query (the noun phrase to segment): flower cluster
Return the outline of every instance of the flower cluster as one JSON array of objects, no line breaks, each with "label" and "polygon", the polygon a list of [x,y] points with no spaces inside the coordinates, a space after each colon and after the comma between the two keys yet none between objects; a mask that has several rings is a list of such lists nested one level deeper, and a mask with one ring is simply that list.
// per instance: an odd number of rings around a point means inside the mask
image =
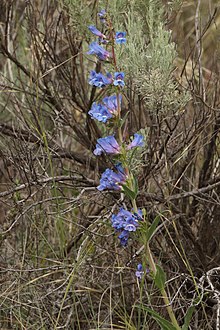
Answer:
[{"label": "flower cluster", "polygon": [[[113,169],[107,168],[101,176],[100,183],[97,188],[99,191],[108,190],[112,190],[125,192],[132,190],[132,183],[133,177],[129,169],[128,154],[131,149],[144,146],[144,139],[142,135],[135,133],[132,139],[123,138],[128,134],[122,134],[121,127],[123,122],[121,118],[121,111],[122,97],[121,92],[125,84],[124,80],[125,74],[117,68],[114,48],[118,45],[123,45],[126,41],[126,32],[119,31],[114,32],[112,25],[105,10],[102,10],[98,15],[101,21],[105,26],[105,33],[98,29],[92,25],[88,27],[92,34],[96,36],[97,40],[92,42],[89,46],[89,50],[87,54],[91,55],[95,55],[100,62],[101,71],[97,72],[93,70],[90,73],[88,82],[91,85],[104,90],[108,94],[97,102],[93,102],[91,108],[88,113],[93,119],[105,124],[108,135],[97,140],[96,146],[94,153],[97,157],[103,153],[114,156],[113,161],[114,165]],[[121,208],[118,214],[113,214],[111,220],[112,226],[119,235],[118,237],[122,246],[126,246],[130,233],[135,231],[139,227],[139,223],[142,218],[142,212],[136,208],[131,212]],[[103,63],[108,62],[108,67],[112,68],[112,72],[102,71]],[[102,91],[99,95],[103,95]]]},{"label": "flower cluster", "polygon": [[132,213],[128,211],[123,208],[122,207],[117,215],[112,215],[112,220],[111,218],[112,226],[116,232],[120,232],[120,234],[118,237],[122,246],[126,246],[127,244],[130,232],[135,232],[137,228],[139,225],[139,221],[142,220],[142,211],[140,210],[139,209],[137,213]]}]

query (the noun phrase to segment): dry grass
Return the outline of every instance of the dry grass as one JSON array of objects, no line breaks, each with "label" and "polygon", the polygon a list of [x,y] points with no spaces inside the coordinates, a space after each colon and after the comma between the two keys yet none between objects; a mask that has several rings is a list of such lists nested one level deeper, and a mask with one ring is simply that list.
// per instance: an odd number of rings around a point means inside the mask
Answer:
[{"label": "dry grass", "polygon": [[[156,324],[145,311],[136,306],[150,305],[166,315],[163,303],[149,277],[142,291],[135,277],[136,266],[142,259],[142,253],[136,253],[141,247],[141,242],[131,241],[126,249],[120,247],[109,223],[110,214],[119,206],[119,194],[98,193],[96,187],[100,173],[112,163],[105,155],[99,161],[93,157],[92,152],[97,137],[101,136],[101,128],[88,118],[87,113],[95,97],[96,91],[87,85],[87,75],[93,64],[83,55],[87,47],[87,37],[75,29],[67,8],[57,1],[3,1],[0,17],[0,110],[0,183],[0,219],[1,245],[0,268],[1,275],[0,298],[0,329],[130,329],[158,329]],[[183,108],[164,114],[147,110],[141,97],[131,90],[126,91],[127,103],[130,107],[129,122],[130,134],[142,128],[147,130],[147,146],[141,158],[142,167],[138,169],[140,192],[137,203],[148,211],[149,222],[159,213],[161,218],[160,226],[151,243],[155,255],[167,273],[167,285],[177,317],[181,323],[188,307],[199,297],[189,330],[215,329],[217,311],[220,307],[219,274],[219,243],[220,231],[218,222],[220,213],[220,148],[219,133],[220,125],[219,92],[219,35],[220,15],[218,1],[203,0],[198,8],[200,1],[184,1],[181,10],[167,14],[167,27],[173,29],[173,38],[177,46],[178,56],[174,73],[179,93],[187,89],[191,101]],[[97,2],[88,2],[88,9],[94,18]]]}]

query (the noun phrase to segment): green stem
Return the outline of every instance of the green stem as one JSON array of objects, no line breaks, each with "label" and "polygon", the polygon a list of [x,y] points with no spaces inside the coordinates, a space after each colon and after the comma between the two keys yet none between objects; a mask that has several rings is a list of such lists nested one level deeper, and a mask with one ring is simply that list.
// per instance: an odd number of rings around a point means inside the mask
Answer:
[{"label": "green stem", "polygon": [[[181,330],[180,326],[179,326],[173,311],[167,294],[165,288],[161,289],[161,293],[168,313],[170,318],[173,325],[177,330]],[[153,255],[150,248],[149,243],[147,243],[146,247],[146,251],[147,257],[151,271],[153,272],[154,276],[156,276],[157,270],[156,265],[154,261]]]},{"label": "green stem", "polygon": [[137,200],[133,199],[131,200],[134,211],[136,214],[138,212],[137,203],[136,205],[136,201]]}]

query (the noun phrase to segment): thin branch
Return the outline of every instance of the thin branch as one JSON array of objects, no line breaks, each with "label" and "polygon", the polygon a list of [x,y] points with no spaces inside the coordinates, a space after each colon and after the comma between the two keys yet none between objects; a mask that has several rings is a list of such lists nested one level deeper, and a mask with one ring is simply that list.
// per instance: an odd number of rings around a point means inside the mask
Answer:
[{"label": "thin branch", "polygon": [[78,176],[70,176],[72,175],[67,176],[63,175],[64,176],[60,176],[50,177],[36,181],[25,183],[22,184],[12,189],[0,193],[0,197],[4,197],[14,193],[22,190],[28,187],[41,185],[47,183],[59,182],[66,181],[74,181],[81,182],[87,185],[91,185],[95,187],[96,185],[95,181],[87,178],[83,178]]}]

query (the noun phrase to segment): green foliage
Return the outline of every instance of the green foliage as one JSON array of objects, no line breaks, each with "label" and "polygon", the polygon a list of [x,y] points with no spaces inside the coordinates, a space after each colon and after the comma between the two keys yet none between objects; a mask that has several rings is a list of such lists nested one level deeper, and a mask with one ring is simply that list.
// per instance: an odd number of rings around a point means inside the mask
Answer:
[{"label": "green foliage", "polygon": [[175,45],[171,40],[171,31],[166,30],[163,17],[163,7],[160,1],[145,1],[131,2],[126,19],[126,27],[128,34],[127,42],[125,51],[126,57],[119,52],[118,56],[122,56],[123,64],[126,69],[127,73],[133,80],[135,86],[141,96],[145,101],[147,110],[152,111],[159,111],[166,112],[170,110],[176,111],[188,102],[188,96],[183,93],[179,93],[177,89],[177,84],[172,76],[172,72],[174,69],[174,60],[177,55],[175,49]]},{"label": "green foliage", "polygon": [[91,7],[88,2],[89,1],[83,0],[80,1],[76,0],[61,0],[61,4],[68,8],[70,14],[71,20],[71,24],[75,31],[82,35],[89,35],[87,27],[92,21],[92,12]]}]

